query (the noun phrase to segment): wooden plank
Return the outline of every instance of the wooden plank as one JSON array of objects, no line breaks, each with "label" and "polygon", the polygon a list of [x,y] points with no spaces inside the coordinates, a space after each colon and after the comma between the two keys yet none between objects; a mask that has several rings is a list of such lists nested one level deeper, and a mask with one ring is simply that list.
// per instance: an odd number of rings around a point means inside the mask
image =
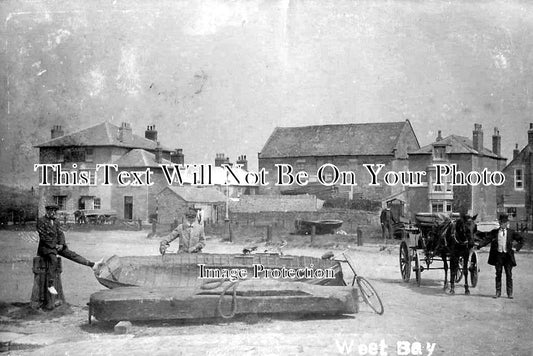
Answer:
[{"label": "wooden plank", "polygon": [[[218,309],[221,289],[207,290],[200,290],[196,288],[169,288],[149,289],[137,287],[129,287],[97,292],[92,295],[90,301],[92,313],[98,320],[108,321],[129,320],[144,320],[210,318],[221,317]],[[358,290],[351,287],[323,286],[315,286],[299,282],[289,283],[271,281],[267,283],[253,283],[245,282],[237,285],[236,310],[236,315],[252,314],[349,314],[358,312]],[[231,290],[224,297],[221,307],[224,314],[229,314],[231,310],[232,297]]]}]

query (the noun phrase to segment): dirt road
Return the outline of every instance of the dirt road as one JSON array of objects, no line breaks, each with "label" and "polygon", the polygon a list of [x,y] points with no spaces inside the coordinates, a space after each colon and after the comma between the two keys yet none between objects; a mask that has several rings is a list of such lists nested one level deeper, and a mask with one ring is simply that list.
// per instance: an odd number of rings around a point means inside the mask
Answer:
[{"label": "dirt road", "polygon": [[[377,245],[354,247],[351,253],[357,263],[359,273],[369,279],[380,293],[385,305],[385,314],[381,316],[375,314],[363,303],[359,314],[338,318],[244,318],[227,321],[212,321],[206,324],[195,322],[135,323],[129,335],[113,335],[112,327],[96,323],[88,326],[86,304],[91,293],[102,289],[88,268],[64,261],[63,284],[71,308],[61,313],[45,313],[34,315],[17,315],[21,303],[28,303],[32,282],[30,261],[37,245],[21,233],[0,231],[0,249],[1,283],[0,300],[4,303],[1,312],[0,341],[12,340],[13,345],[40,346],[33,349],[11,351],[12,354],[92,354],[97,355],[154,354],[273,355],[306,354],[395,355],[532,355],[533,342],[533,255],[529,250],[516,254],[518,267],[514,269],[515,299],[494,299],[494,269],[486,264],[488,250],[481,250],[479,283],[470,296],[465,296],[463,286],[458,286],[454,297],[442,291],[443,271],[425,271],[422,275],[422,286],[401,281],[398,264],[398,246],[389,246],[384,249]],[[123,255],[148,255],[157,253],[157,241],[145,239],[146,232],[114,232],[72,233],[67,234],[70,248],[94,260],[114,254]],[[240,252],[243,246],[210,240],[206,252]],[[285,253],[321,256],[325,249],[292,249],[288,246]]]}]

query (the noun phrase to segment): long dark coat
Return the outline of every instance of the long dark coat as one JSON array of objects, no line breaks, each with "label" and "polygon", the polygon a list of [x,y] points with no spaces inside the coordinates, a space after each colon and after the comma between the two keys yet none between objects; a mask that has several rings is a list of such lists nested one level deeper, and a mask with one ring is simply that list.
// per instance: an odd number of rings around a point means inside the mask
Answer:
[{"label": "long dark coat", "polygon": [[[517,241],[516,250],[517,252],[522,248],[523,244],[523,239],[521,235],[516,231],[511,229],[507,229],[507,233],[506,248],[508,256],[512,266],[516,266],[516,262],[513,249],[513,241]],[[488,233],[488,238],[479,246],[482,247],[489,244],[491,245],[489,255],[488,264],[495,266],[497,261],[498,247],[498,234],[499,230],[497,229]]]}]

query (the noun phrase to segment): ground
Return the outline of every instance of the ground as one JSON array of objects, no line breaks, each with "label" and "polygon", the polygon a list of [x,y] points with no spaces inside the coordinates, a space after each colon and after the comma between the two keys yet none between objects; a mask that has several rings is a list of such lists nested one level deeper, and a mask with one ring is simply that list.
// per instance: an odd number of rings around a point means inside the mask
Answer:
[{"label": "ground", "polygon": [[[340,354],[361,355],[533,355],[533,253],[526,249],[516,255],[518,267],[514,269],[515,299],[494,299],[494,268],[487,265],[488,249],[480,250],[480,266],[479,283],[470,296],[465,296],[463,285],[458,286],[453,297],[442,290],[443,271],[424,271],[420,288],[413,280],[407,284],[400,279],[397,244],[366,243],[362,247],[350,242],[350,236],[332,235],[329,240],[341,242],[325,244],[337,251],[349,245],[351,255],[356,261],[359,274],[368,278],[379,292],[384,303],[385,313],[379,316],[362,303],[358,314],[339,317],[253,317],[222,321],[218,320],[187,322],[178,321],[166,322],[134,323],[128,335],[114,335],[112,325],[96,322],[88,325],[86,304],[91,294],[104,288],[96,281],[90,268],[64,261],[63,284],[69,305],[52,312],[30,312],[27,306],[32,286],[31,259],[37,247],[31,232],[0,230],[0,302],[0,339],[3,351],[10,350],[11,354],[26,354],[161,355],[169,354],[258,355],[336,355]],[[112,255],[145,255],[158,254],[158,239],[146,239],[147,231],[69,231],[66,236],[71,249],[93,260]],[[325,248],[309,247],[309,237],[292,237],[284,251],[289,254],[320,256],[325,252]],[[213,236],[208,242],[205,252],[241,252],[243,242],[227,243]]]}]

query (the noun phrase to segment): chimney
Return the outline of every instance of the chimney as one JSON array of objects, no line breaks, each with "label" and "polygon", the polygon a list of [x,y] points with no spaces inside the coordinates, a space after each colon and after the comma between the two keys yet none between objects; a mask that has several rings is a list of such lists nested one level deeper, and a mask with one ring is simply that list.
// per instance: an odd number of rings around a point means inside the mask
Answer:
[{"label": "chimney", "polygon": [[225,154],[223,153],[218,153],[216,154],[215,163],[215,167],[221,167],[223,163],[224,164],[230,164],[229,159],[229,157],[225,157]]},{"label": "chimney", "polygon": [[443,139],[441,134],[441,130],[438,130],[438,135],[436,139],[436,142],[438,142],[442,140]]},{"label": "chimney", "polygon": [[239,164],[243,170],[247,170],[247,160],[246,155],[241,155],[240,157],[239,155],[237,162],[236,160],[236,164]]},{"label": "chimney", "polygon": [[515,149],[513,151],[513,159],[514,159],[518,156],[520,152],[518,147],[518,143],[515,144]]},{"label": "chimney", "polygon": [[132,131],[131,127],[129,123],[123,122],[120,127],[119,130],[118,137],[119,141],[123,142],[124,143],[128,143],[132,142],[133,138]]},{"label": "chimney", "polygon": [[483,152],[483,136],[482,125],[477,123],[474,125],[473,138],[473,148],[479,153],[477,154],[482,154]]},{"label": "chimney", "polygon": [[530,123],[530,127],[528,131],[528,145],[533,146],[533,123]]},{"label": "chimney", "polygon": [[494,133],[492,137],[492,152],[497,155],[500,156],[501,154],[501,137],[499,133],[499,131],[497,127],[494,128]]},{"label": "chimney", "polygon": [[54,125],[52,129],[51,130],[51,138],[54,139],[58,137],[60,137],[64,135],[64,130],[63,132],[62,126],[58,125]]},{"label": "chimney", "polygon": [[162,163],[162,149],[159,142],[157,142],[157,146],[155,152],[155,159],[156,163]]},{"label": "chimney", "polygon": [[151,140],[155,142],[157,142],[157,139],[158,133],[156,129],[155,125],[149,125],[151,126],[147,126],[147,128],[145,132],[145,138]]},{"label": "chimney", "polygon": [[183,165],[184,163],[184,155],[182,151],[184,151],[181,149],[175,149],[175,151],[171,153],[170,159],[172,163],[176,164],[180,164]]}]

